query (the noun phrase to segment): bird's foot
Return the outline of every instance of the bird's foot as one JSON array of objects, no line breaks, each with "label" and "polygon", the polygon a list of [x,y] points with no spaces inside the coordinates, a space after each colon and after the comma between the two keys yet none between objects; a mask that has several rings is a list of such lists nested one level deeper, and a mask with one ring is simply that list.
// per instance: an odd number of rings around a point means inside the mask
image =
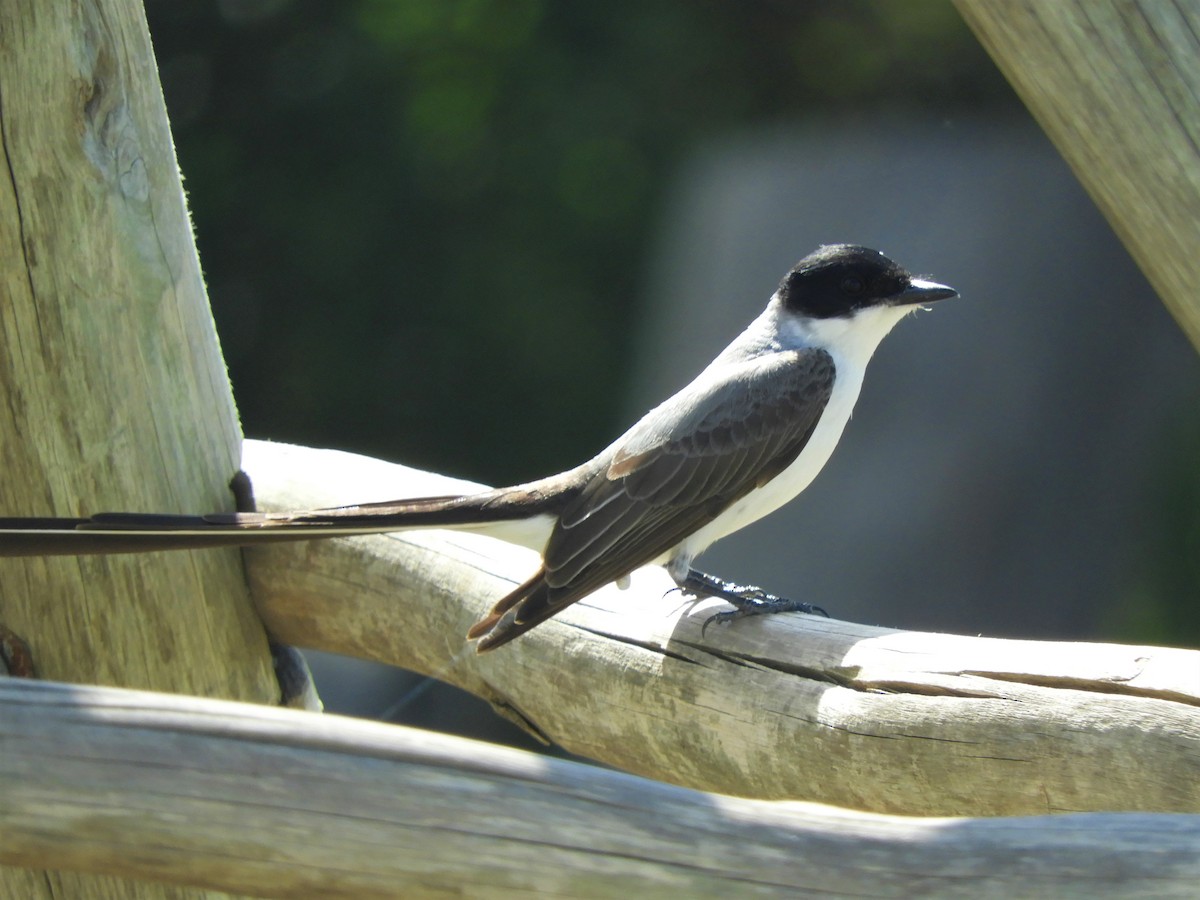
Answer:
[{"label": "bird's foot", "polygon": [[709,626],[716,622],[729,622],[743,617],[789,612],[800,612],[828,617],[828,613],[818,605],[776,596],[752,585],[741,585],[719,579],[711,575],[692,569],[680,584],[680,589],[694,595],[716,597],[733,605],[735,609],[714,614],[706,619],[702,626],[702,639]]}]

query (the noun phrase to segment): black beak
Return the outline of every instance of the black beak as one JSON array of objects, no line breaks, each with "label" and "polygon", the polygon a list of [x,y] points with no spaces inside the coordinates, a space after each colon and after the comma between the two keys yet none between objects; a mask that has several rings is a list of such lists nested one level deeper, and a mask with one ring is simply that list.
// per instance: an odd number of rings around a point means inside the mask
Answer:
[{"label": "black beak", "polygon": [[956,290],[946,285],[918,278],[912,278],[908,287],[893,297],[891,305],[918,305],[951,298],[959,296]]}]

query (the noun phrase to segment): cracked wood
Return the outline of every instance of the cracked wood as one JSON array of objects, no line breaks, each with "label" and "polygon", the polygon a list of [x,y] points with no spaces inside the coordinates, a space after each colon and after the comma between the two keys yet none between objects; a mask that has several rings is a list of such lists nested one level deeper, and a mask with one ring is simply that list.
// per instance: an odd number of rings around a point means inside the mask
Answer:
[{"label": "cracked wood", "polygon": [[[702,623],[720,604],[687,602],[662,570],[647,568],[634,573],[630,590],[604,589],[500,651],[478,657],[463,635],[484,609],[537,566],[534,553],[469,534],[427,531],[359,539],[264,547],[246,553],[253,594],[273,634],[289,642],[396,664],[452,682],[502,707],[566,749],[642,775],[706,790],[772,799],[804,799],[869,810],[917,815],[995,815],[1097,810],[1200,811],[1200,652],[1166,648],[990,639],[884,629],[799,614],[745,620],[701,634]],[[248,441],[244,461],[260,502],[271,508],[298,508],[471,489],[470,485],[349,454]]]}]

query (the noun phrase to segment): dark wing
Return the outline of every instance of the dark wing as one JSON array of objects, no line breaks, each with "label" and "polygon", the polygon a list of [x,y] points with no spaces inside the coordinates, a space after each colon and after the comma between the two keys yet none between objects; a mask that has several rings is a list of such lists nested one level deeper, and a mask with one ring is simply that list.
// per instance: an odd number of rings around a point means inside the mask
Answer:
[{"label": "dark wing", "polygon": [[469,634],[480,638],[480,651],[501,645],[602,586],[663,555],[746,494],[770,481],[796,459],[812,434],[832,392],[836,369],[829,354],[819,348],[779,353],[721,369],[722,379],[706,385],[702,381],[653,410],[610,449],[610,459],[563,510],[544,552],[543,568],[537,575],[502,600]]}]

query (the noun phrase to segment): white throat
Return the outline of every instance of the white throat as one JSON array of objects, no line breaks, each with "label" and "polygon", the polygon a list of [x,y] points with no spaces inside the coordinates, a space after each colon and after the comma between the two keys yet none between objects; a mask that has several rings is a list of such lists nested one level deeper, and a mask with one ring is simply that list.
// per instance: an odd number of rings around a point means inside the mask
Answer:
[{"label": "white throat", "polygon": [[790,317],[783,321],[783,330],[794,334],[798,346],[821,347],[829,351],[839,365],[839,374],[844,364],[863,370],[881,342],[900,320],[913,311],[915,307],[874,306],[859,311],[849,317],[801,320]]},{"label": "white throat", "polygon": [[691,560],[713,542],[775,510],[803,491],[827,462],[839,440],[858,398],[868,362],[881,341],[914,307],[868,307],[847,318],[801,319],[784,308],[777,295],[758,319],[715,360],[712,367],[784,351],[815,347],[827,350],[836,365],[836,375],[832,394],[819,422],[800,456],[785,471],[762,487],[746,495],[660,560],[678,577],[690,566]]}]

